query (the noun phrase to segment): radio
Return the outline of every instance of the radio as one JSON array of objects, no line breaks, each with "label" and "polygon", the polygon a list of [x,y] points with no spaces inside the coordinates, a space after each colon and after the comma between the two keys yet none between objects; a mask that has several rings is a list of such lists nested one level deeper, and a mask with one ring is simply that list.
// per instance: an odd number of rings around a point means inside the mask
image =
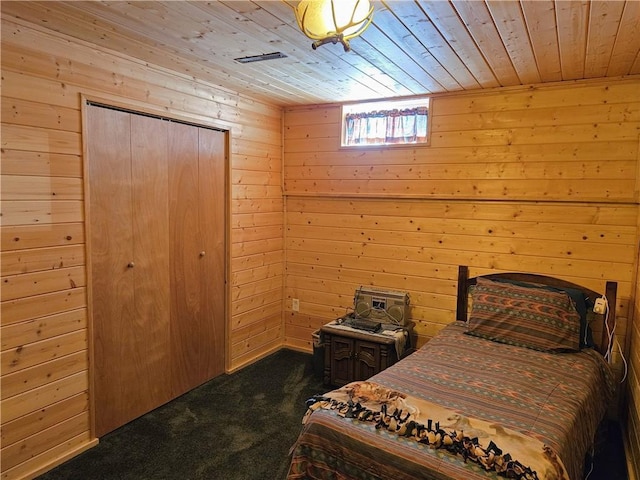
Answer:
[{"label": "radio", "polygon": [[366,318],[382,322],[405,326],[409,320],[409,297],[408,293],[371,288],[366,288],[362,286],[355,291],[354,300],[354,311],[356,316],[362,318]]}]

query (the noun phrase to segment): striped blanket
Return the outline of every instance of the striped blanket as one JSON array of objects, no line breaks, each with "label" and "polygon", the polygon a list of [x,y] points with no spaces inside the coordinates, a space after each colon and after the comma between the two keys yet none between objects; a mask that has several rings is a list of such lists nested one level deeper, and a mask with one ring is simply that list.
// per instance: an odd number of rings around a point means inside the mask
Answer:
[{"label": "striped blanket", "polygon": [[550,354],[493,342],[464,334],[465,324],[455,323],[448,326],[423,348],[366,382],[358,382],[310,399],[302,432],[292,450],[292,460],[288,478],[393,479],[432,479],[436,480],[504,478],[543,479],[581,479],[585,453],[590,450],[598,424],[604,415],[613,385],[609,367],[595,351],[565,354]]}]

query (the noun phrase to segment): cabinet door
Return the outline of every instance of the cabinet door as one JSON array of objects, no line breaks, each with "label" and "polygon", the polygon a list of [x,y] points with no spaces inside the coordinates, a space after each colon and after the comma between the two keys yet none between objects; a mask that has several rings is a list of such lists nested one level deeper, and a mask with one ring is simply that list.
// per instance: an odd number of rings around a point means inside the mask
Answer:
[{"label": "cabinet door", "polygon": [[340,386],[353,381],[353,364],[354,348],[355,340],[337,336],[332,336],[330,345],[331,351],[331,376],[330,380],[332,385]]},{"label": "cabinet door", "polygon": [[355,352],[354,373],[353,380],[366,380],[380,371],[380,345],[375,343],[362,341],[357,341],[355,347]]}]

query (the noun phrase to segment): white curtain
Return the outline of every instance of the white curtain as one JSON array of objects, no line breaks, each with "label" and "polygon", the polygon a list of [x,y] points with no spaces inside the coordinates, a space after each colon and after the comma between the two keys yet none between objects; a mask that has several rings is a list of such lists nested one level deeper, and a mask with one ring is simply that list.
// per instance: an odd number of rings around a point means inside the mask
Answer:
[{"label": "white curtain", "polygon": [[346,145],[419,143],[426,141],[428,116],[426,107],[410,108],[412,109],[378,111],[362,113],[346,114]]}]

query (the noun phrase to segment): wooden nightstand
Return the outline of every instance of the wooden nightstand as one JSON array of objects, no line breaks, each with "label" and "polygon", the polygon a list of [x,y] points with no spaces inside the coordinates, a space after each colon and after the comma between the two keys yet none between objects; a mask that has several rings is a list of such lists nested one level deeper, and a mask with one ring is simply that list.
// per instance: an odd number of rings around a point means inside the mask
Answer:
[{"label": "wooden nightstand", "polygon": [[[391,336],[377,333],[371,333],[364,330],[358,330],[340,325],[334,322],[322,326],[321,331],[325,347],[324,356],[324,373],[323,380],[326,385],[341,386],[352,381],[365,380],[390,366],[398,361],[399,356],[396,350],[396,338]],[[411,327],[403,329],[409,334],[405,346],[400,354],[400,358],[414,350],[409,348],[411,341]]]}]

